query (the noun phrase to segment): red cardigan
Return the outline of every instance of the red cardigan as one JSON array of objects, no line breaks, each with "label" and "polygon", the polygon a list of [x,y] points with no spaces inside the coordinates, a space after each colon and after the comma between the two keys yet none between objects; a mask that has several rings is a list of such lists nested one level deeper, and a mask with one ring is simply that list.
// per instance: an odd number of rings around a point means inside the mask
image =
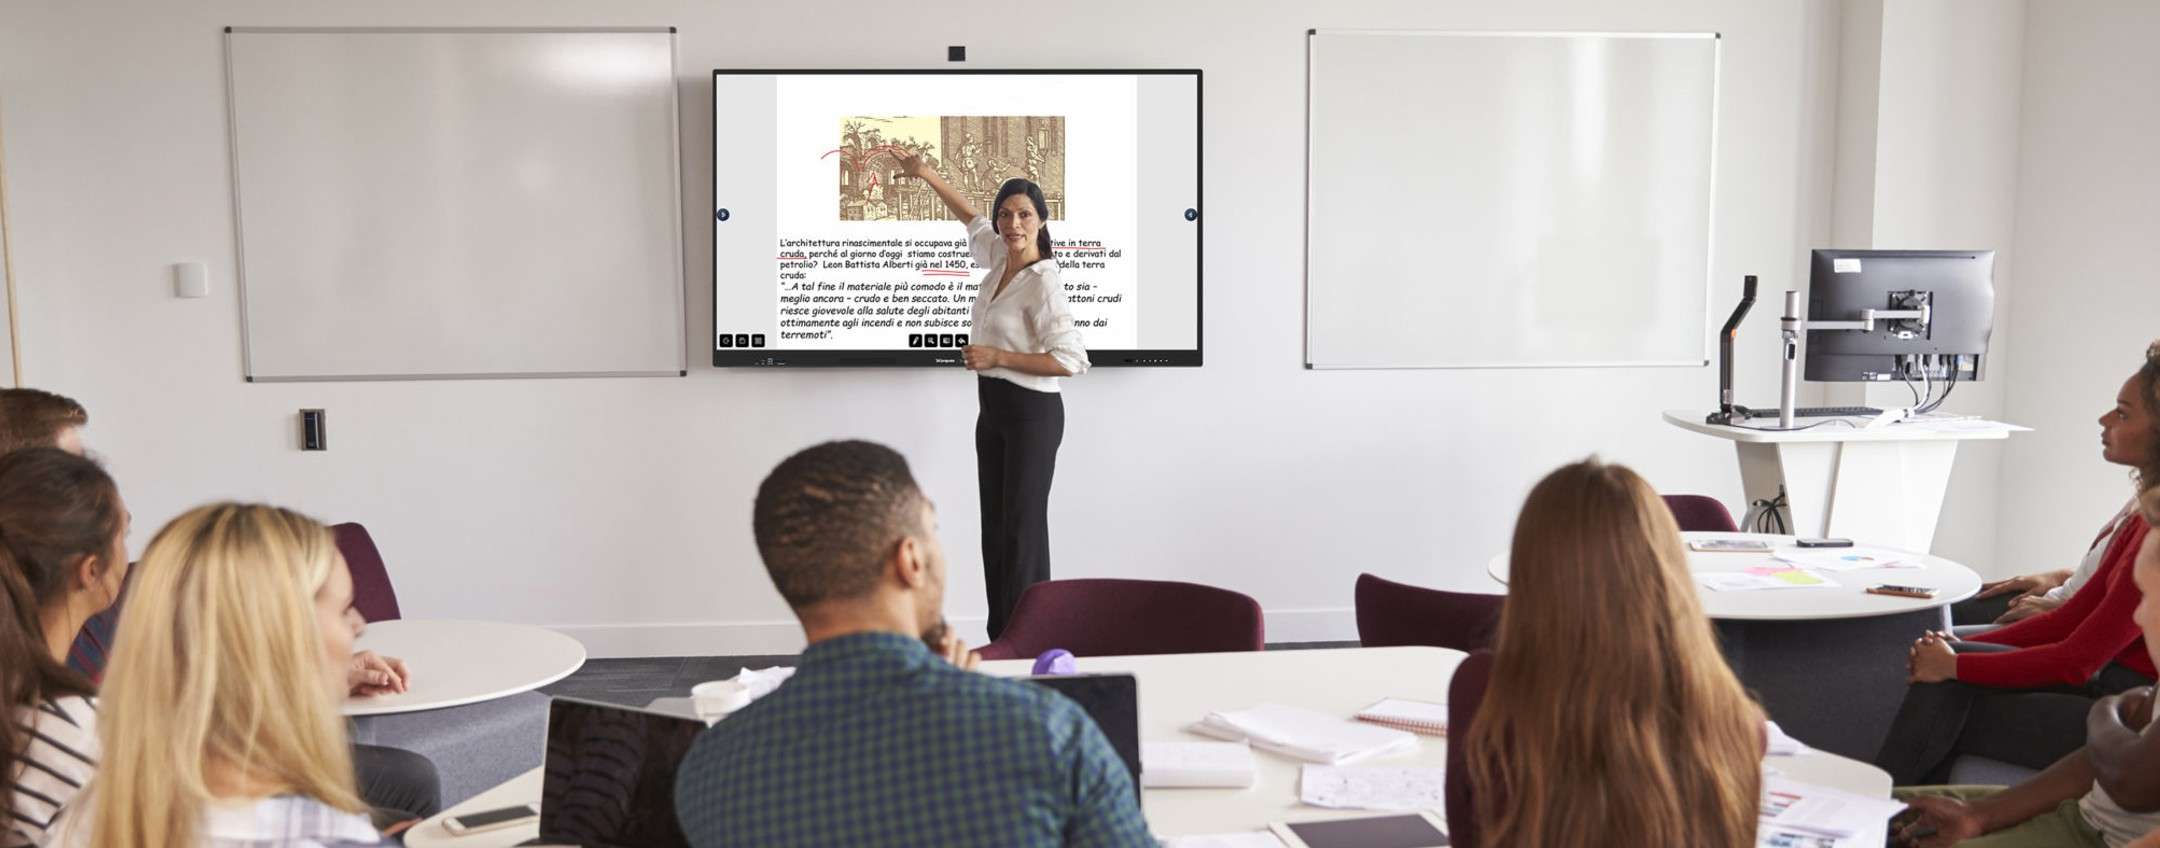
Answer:
[{"label": "red cardigan", "polygon": [[2059,608],[1977,636],[1971,640],[2018,647],[2022,650],[1993,653],[1962,653],[1957,656],[1956,677],[1963,682],[2003,688],[2033,688],[2054,685],[2082,686],[2110,662],[2119,663],[2152,679],[2156,670],[2145,648],[2142,632],[2131,616],[2142,595],[2132,580],[2134,561],[2150,526],[2135,517],[2121,522],[2094,576]]}]

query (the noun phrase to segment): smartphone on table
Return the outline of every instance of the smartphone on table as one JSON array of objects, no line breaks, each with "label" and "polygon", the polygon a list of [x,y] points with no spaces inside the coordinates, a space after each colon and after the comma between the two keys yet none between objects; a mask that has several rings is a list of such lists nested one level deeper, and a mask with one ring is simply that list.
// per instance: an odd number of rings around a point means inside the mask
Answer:
[{"label": "smartphone on table", "polygon": [[468,814],[447,819],[444,826],[451,834],[461,836],[495,830],[537,819],[539,812],[535,805],[525,804]]}]

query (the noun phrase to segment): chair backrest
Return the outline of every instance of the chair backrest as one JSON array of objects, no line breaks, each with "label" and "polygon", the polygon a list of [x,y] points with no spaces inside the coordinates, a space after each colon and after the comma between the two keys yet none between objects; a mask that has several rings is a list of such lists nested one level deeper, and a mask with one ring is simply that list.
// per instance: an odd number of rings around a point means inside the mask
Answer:
[{"label": "chair backrest", "polygon": [[369,622],[400,619],[401,615],[394,589],[381,556],[366,528],[358,523],[343,523],[332,526],[336,544],[348,565],[354,585],[354,608]]},{"label": "chair backrest", "polygon": [[1361,644],[1367,647],[1431,646],[1471,652],[1492,646],[1504,596],[1444,591],[1394,582],[1369,574],[1360,574],[1355,587],[1356,616]]},{"label": "chair backrest", "polygon": [[980,651],[985,659],[1033,658],[1050,649],[1063,648],[1078,656],[1102,656],[1249,651],[1264,650],[1264,627],[1260,605],[1249,596],[1230,590],[1184,582],[1119,579],[1073,579],[1042,582],[1029,587],[1022,594],[1002,635]]},{"label": "chair backrest", "polygon": [[1740,529],[1728,510],[1722,503],[1711,497],[1699,495],[1663,495],[1664,499],[1682,531],[1719,532],[1736,532]]}]

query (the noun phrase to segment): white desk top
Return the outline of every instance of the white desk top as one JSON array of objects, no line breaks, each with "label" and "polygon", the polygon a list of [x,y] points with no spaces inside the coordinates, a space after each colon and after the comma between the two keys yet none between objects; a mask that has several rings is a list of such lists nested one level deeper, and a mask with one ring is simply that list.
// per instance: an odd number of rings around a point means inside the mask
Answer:
[{"label": "white desk top", "polygon": [[486,701],[534,689],[561,679],[581,667],[587,655],[582,644],[570,637],[541,627],[493,622],[407,619],[371,623],[353,647],[404,660],[411,675],[410,690],[398,694],[348,699],[342,710],[346,716],[362,716],[436,709]]},{"label": "white desk top", "polygon": [[[1393,648],[1304,650],[1217,654],[1087,658],[1077,661],[1081,672],[1131,672],[1139,678],[1141,740],[1145,741],[1202,740],[1182,729],[1213,711],[1273,702],[1348,716],[1385,696],[1444,702],[1452,674],[1465,654],[1436,648]],[[1301,763],[1258,751],[1259,780],[1249,789],[1144,789],[1143,809],[1154,832],[1169,836],[1258,830],[1273,821],[1336,818],[1360,813],[1305,807],[1297,802],[1297,779]],[[540,770],[535,770],[416,826],[406,837],[409,848],[493,848],[513,845],[537,835],[537,823],[463,838],[450,837],[440,823],[445,817],[538,800],[541,790]],[[1888,774],[1868,764],[1816,751],[1805,756],[1772,758],[1766,762],[1789,778],[1887,798],[1892,784]],[[1445,768],[1445,740],[1423,736],[1419,752],[1367,764]],[[1031,660],[985,662],[987,674],[1026,675]]]},{"label": "white desk top", "polygon": [[[1667,410],[1662,416],[1668,423],[1694,432],[1743,443],[1789,443],[1812,442],[2004,440],[2013,432],[2026,432],[2029,428],[1998,422],[1973,419],[1934,420],[1924,418],[1873,429],[1860,429],[1868,422],[1867,418],[1797,419],[1796,427],[1823,421],[1850,421],[1855,426],[1833,423],[1802,430],[1777,431],[1708,424],[1705,420],[1712,409]],[[1751,420],[1750,427],[1778,427],[1778,419]]]},{"label": "white desk top", "polygon": [[[1716,591],[1698,585],[1699,600],[1712,619],[1773,621],[1863,618],[1932,609],[1955,603],[1977,593],[1982,581],[1974,571],[1960,564],[1933,555],[1912,554],[1922,568],[1880,568],[1823,574],[1836,586],[1744,591]],[[1770,561],[1771,553],[1712,553],[1689,550],[1689,566],[1695,572],[1739,572]],[[1780,549],[1791,548],[1795,537],[1763,534],[1683,532],[1686,539],[1761,539]],[[1885,583],[1937,588],[1937,595],[1928,599],[1869,594],[1863,589]],[[1509,555],[1504,552],[1490,559],[1487,573],[1503,585],[1509,581]]]}]

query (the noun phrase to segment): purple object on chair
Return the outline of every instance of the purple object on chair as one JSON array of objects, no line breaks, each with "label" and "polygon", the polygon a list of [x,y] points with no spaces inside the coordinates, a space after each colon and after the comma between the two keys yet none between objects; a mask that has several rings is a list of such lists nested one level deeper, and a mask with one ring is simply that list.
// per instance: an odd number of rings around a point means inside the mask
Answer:
[{"label": "purple object on chair", "polygon": [[1355,587],[1355,604],[1360,641],[1364,647],[1432,646],[1469,652],[1491,647],[1504,596],[1443,591],[1394,582],[1369,574],[1360,574]]},{"label": "purple object on chair", "polygon": [[1736,532],[1740,529],[1725,506],[1715,498],[1699,495],[1663,495],[1664,499],[1682,531],[1717,532]]},{"label": "purple object on chair", "polygon": [[332,527],[336,545],[346,561],[354,584],[354,607],[368,623],[402,618],[395,592],[381,556],[365,527],[358,523],[341,523]]},{"label": "purple object on chair", "polygon": [[1234,591],[1192,583],[1121,579],[1077,579],[1041,582],[1024,590],[1001,637],[978,652],[986,660],[1033,657],[1060,646],[1076,654],[1099,656],[1252,651],[1264,649],[1264,627],[1260,605],[1250,597]]}]

